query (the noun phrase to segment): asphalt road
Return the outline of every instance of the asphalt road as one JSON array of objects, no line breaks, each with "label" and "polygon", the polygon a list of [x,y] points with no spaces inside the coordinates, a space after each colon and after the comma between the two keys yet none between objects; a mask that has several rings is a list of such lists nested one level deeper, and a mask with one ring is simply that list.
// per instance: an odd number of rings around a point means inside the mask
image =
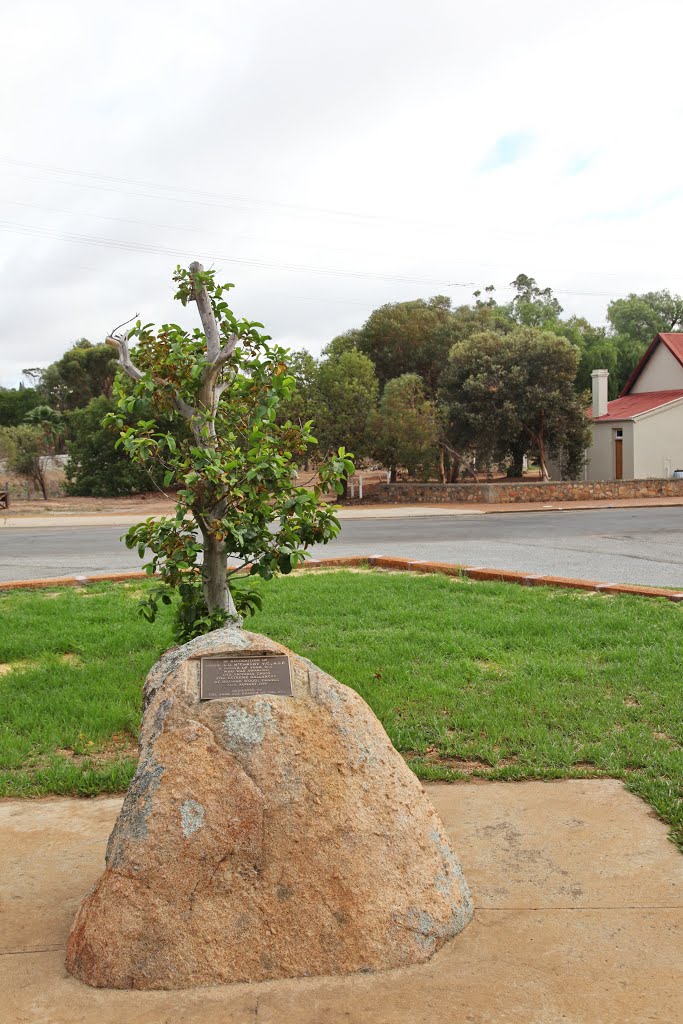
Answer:
[{"label": "asphalt road", "polygon": [[[591,579],[606,582],[683,587],[683,508],[661,507],[500,514],[344,520],[342,533],[332,544],[313,550],[316,555],[384,554]],[[135,553],[128,551],[119,539],[125,528],[108,526],[41,527],[0,529],[0,580],[6,580],[125,571],[141,567]]]}]

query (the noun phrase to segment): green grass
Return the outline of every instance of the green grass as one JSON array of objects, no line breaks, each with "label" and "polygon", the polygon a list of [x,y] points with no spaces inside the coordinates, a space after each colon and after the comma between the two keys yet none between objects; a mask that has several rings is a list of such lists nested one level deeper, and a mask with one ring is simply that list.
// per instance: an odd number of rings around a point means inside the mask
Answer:
[{"label": "green grass", "polygon": [[[247,625],[292,647],[356,690],[367,700],[414,771],[424,779],[457,779],[473,774],[495,779],[557,778],[607,776],[623,779],[630,790],[649,801],[683,845],[683,701],[683,607],[658,600],[600,595],[407,574],[323,572],[298,575],[267,584],[264,611]],[[0,795],[116,792],[126,787],[135,765],[131,744],[139,723],[141,682],[152,663],[171,641],[169,615],[152,627],[136,615],[136,587],[99,584],[84,590],[5,594],[0,599],[0,663],[20,663],[0,679]]]}]

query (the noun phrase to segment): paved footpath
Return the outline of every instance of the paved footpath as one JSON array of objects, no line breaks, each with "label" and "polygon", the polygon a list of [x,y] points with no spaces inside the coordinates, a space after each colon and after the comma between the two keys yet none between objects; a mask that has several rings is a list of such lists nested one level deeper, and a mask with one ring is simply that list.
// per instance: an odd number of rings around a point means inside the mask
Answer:
[{"label": "paved footpath", "polygon": [[70,977],[63,966],[66,938],[79,902],[103,869],[106,841],[121,804],[121,798],[22,800],[0,800],[0,979],[2,1024],[494,1024],[674,1024],[679,1021],[683,983],[683,860],[652,811],[614,779],[550,782],[437,784],[426,787],[461,857],[475,901],[475,920],[426,964],[380,974],[301,979],[167,992],[94,990]]},{"label": "paved footpath", "polygon": [[[344,506],[338,515],[341,520],[390,519],[443,516],[465,516],[489,514],[561,511],[572,511],[627,508],[683,507],[683,498],[670,497],[647,499],[620,499],[596,501],[547,503],[536,502],[479,504],[469,503],[423,503],[414,505],[394,504],[375,505],[370,503]],[[133,513],[78,513],[50,512],[37,516],[25,516],[19,513],[0,513],[0,530],[9,528],[36,529],[59,527],[113,526],[127,527],[145,519],[144,511]]]}]

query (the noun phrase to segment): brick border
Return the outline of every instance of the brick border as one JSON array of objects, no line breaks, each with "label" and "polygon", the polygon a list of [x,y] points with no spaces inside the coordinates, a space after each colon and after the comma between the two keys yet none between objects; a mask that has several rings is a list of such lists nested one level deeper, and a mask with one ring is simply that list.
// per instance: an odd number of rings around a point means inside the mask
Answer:
[{"label": "brick border", "polygon": [[[663,598],[674,603],[683,602],[683,591],[679,592],[660,588],[623,584],[609,584],[596,581],[539,574],[533,574],[481,567],[472,567],[459,564],[400,558],[389,556],[353,556],[324,559],[308,559],[299,569],[317,569],[367,566],[387,570],[460,576],[477,581],[502,582],[526,586],[550,586],[565,589],[577,589],[594,593],[613,595],[630,595],[655,598]],[[66,577],[0,582],[0,591],[43,589],[64,586],[80,586],[102,582],[125,582],[149,579],[149,574],[138,571],[118,574],[78,575]]]},{"label": "brick border", "polygon": [[133,580],[142,580],[150,578],[147,572],[135,571],[126,573],[89,575],[79,575],[63,577],[0,582],[0,591],[41,589],[58,587],[81,586],[101,582],[125,582]]}]

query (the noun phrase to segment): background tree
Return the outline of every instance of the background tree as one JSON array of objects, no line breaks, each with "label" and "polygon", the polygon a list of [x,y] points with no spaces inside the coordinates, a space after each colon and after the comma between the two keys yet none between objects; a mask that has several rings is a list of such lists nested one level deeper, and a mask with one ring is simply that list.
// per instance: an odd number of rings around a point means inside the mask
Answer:
[{"label": "background tree", "polygon": [[357,347],[373,361],[381,387],[389,381],[406,373],[416,373],[423,379],[428,395],[435,394],[440,376],[447,361],[449,352],[455,340],[451,300],[446,296],[436,296],[426,301],[420,299],[412,301],[385,305],[374,311],[359,332],[356,341]]},{"label": "background tree", "polygon": [[[575,346],[579,353],[579,364],[574,388],[580,396],[585,392],[590,392],[592,384],[591,374],[594,369],[605,368],[610,371],[609,386],[609,398],[617,398],[619,391],[619,384],[617,374],[618,350],[615,338],[608,336],[606,327],[595,326],[584,318],[573,316],[565,320],[558,320],[546,328],[565,338]],[[590,405],[590,399],[586,399],[586,406]]]},{"label": "background tree", "polygon": [[86,406],[91,399],[101,395],[111,397],[116,368],[116,354],[105,344],[93,345],[84,338],[77,342],[58,360],[49,365],[46,369],[31,369],[23,371],[37,380],[37,389],[47,404],[60,411],[67,411]]},{"label": "background tree", "polygon": [[[282,401],[278,411],[278,423],[283,424],[288,420],[302,427],[314,418],[315,410],[315,386],[317,371],[317,363],[314,357],[305,349],[289,353],[287,360],[287,371],[294,380],[294,388],[291,397]],[[310,459],[308,449],[302,457],[303,468],[307,473],[310,469]]]},{"label": "background tree", "polygon": [[607,316],[615,334],[640,340],[644,344],[649,344],[655,334],[661,332],[679,332],[683,326],[683,297],[671,294],[667,289],[657,291],[640,294],[630,293],[627,297],[614,300],[608,305]]},{"label": "background tree", "polygon": [[436,404],[426,397],[423,381],[417,374],[405,374],[388,382],[384,389],[379,408],[370,421],[370,428],[374,438],[374,454],[383,464],[391,468],[391,480],[395,483],[397,466],[405,466],[410,476],[414,476],[420,465],[431,471],[437,463],[440,424]]},{"label": "background tree", "polygon": [[[379,385],[373,364],[367,356],[356,349],[351,349],[329,357],[319,364],[315,380],[313,404],[315,430],[321,451],[327,455],[342,446],[352,450],[358,459],[370,456],[373,450],[372,416],[377,406]],[[346,494],[346,478],[343,482],[343,493]]]},{"label": "background tree", "polygon": [[[509,364],[506,339],[494,331],[480,333],[453,347],[447,367],[441,378],[441,396],[447,411],[447,437],[451,450],[460,462],[473,458],[479,466],[489,466],[493,463],[502,463],[508,458],[512,447],[519,439],[520,428],[515,409],[506,393],[505,387]],[[523,446],[524,453],[529,448],[526,440]]]},{"label": "background tree", "polygon": [[455,347],[442,380],[442,393],[448,410],[449,432],[455,446],[473,451],[483,463],[503,462],[521,448],[538,456],[543,478],[548,479],[547,459],[551,457],[562,459],[566,470],[577,474],[588,441],[589,429],[582,402],[573,387],[579,361],[579,350],[568,341],[550,332],[520,326],[504,338],[494,332],[482,333]]},{"label": "background tree", "polygon": [[39,427],[43,432],[47,444],[54,453],[63,452],[65,433],[65,420],[63,415],[49,406],[43,404],[36,406],[27,413],[24,422]]},{"label": "background tree", "polygon": [[[67,415],[69,436],[66,446],[69,458],[66,468],[66,494],[102,497],[121,496],[146,492],[162,486],[163,472],[152,463],[133,462],[118,443],[118,432],[103,425],[103,418],[119,409],[117,400],[100,396],[93,399],[85,408],[72,411]],[[139,403],[134,416],[129,413],[122,417],[127,427],[132,426],[140,419],[151,419],[155,414],[149,403]],[[161,431],[172,429],[172,424],[159,418]]]},{"label": "background tree", "polygon": [[361,332],[359,329],[351,329],[333,338],[322,350],[321,355],[323,359],[340,357],[344,352],[355,350],[360,348],[359,343]]},{"label": "background tree", "polygon": [[23,422],[27,414],[33,408],[41,403],[42,398],[34,388],[21,385],[17,388],[0,388],[0,426],[16,426]]},{"label": "background tree", "polygon": [[[180,595],[177,623],[177,637],[183,641],[238,617],[235,594],[247,608],[255,595],[232,590],[241,571],[267,579],[278,573],[288,573],[304,558],[308,546],[329,541],[340,530],[334,507],[321,500],[327,489],[341,490],[340,478],[354,467],[343,449],[319,469],[319,484],[310,491],[293,483],[298,461],[315,440],[306,429],[288,422],[277,424],[280,403],[291,398],[295,380],[286,371],[287,352],[258,331],[263,325],[235,317],[223,296],[232,285],[217,285],[213,274],[194,262],[188,270],[176,268],[176,297],[183,304],[196,303],[203,328],[189,332],[174,323],[163,325],[157,330],[138,321],[128,336],[111,335],[106,341],[118,351],[120,364],[135,383],[129,396],[119,388],[119,411],[106,418],[119,429],[122,448],[138,463],[162,467],[165,487],[178,486],[176,515],[143,522],[127,531],[127,546],[153,552],[147,571],[159,573],[161,583],[142,608],[153,619],[159,599],[170,603],[173,591]],[[156,416],[127,427],[125,417],[140,399],[150,402]],[[182,429],[160,430],[160,416],[183,422]],[[129,336],[138,339],[133,362],[128,345]]]},{"label": "background tree", "polygon": [[287,420],[303,425],[313,417],[313,405],[317,367],[316,359],[307,350],[298,350],[287,354],[287,372],[293,378],[295,386],[290,398],[281,402],[278,411],[278,421],[283,423]]},{"label": "background tree", "polygon": [[55,453],[48,433],[39,425],[22,424],[14,427],[0,428],[0,455],[10,472],[23,477],[38,487],[42,494],[43,499],[47,500],[47,481],[46,477],[48,460]]},{"label": "background tree", "polygon": [[639,294],[631,293],[625,298],[615,300],[608,305],[607,316],[612,328],[611,337],[616,350],[616,368],[614,379],[617,395],[622,390],[636,365],[655,335],[660,332],[679,332],[683,326],[683,298],[678,295],[673,295],[667,290]]},{"label": "background tree", "polygon": [[509,346],[509,370],[505,385],[505,393],[516,414],[520,427],[518,436],[528,438],[531,450],[537,454],[542,478],[548,479],[547,461],[549,457],[564,458],[565,465],[577,471],[581,460],[581,456],[589,441],[589,427],[582,403],[576,393],[574,386],[580,356],[575,346],[551,332],[530,328],[520,328],[506,339]]},{"label": "background tree", "polygon": [[512,302],[506,307],[506,311],[512,320],[519,325],[533,327],[543,327],[559,319],[563,310],[558,300],[554,297],[552,290],[548,287],[541,289],[537,284],[534,278],[524,274],[520,274],[510,283],[515,292]]}]

